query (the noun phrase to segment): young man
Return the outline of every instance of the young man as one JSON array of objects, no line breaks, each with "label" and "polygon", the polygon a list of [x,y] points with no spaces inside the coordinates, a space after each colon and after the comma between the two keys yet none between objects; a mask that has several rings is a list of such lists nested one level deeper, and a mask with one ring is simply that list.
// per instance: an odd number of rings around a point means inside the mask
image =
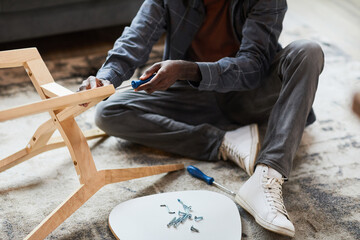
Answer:
[{"label": "young man", "polygon": [[[253,215],[258,223],[265,228],[284,235],[294,236],[295,231],[284,205],[282,197],[282,182],[289,176],[293,159],[300,142],[305,125],[315,122],[315,116],[311,108],[317,87],[318,79],[323,67],[323,53],[318,44],[308,41],[297,41],[282,49],[278,42],[283,20],[287,7],[285,0],[177,0],[146,0],[130,26],[126,28],[109,53],[104,64],[95,77],[90,77],[82,83],[80,90],[112,84],[116,87],[131,77],[135,69],[146,62],[153,46],[165,32],[166,38],[164,61],[154,64],[139,78],[143,80],[156,73],[155,77],[149,82],[133,90],[115,94],[97,106],[96,124],[110,135],[159,149],[196,159],[213,161],[230,159],[236,163],[251,176],[240,189],[236,197],[236,202]],[[268,128],[258,156],[258,132],[256,123],[268,121]],[[241,127],[234,130],[234,126]]]}]

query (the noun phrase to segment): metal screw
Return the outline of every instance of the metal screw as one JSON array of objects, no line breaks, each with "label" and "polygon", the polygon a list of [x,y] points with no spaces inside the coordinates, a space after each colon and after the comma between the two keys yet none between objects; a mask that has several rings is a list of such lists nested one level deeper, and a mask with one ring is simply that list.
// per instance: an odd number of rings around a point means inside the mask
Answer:
[{"label": "metal screw", "polygon": [[187,214],[183,216],[182,215],[181,223],[185,222],[188,218],[188,214]]},{"label": "metal screw", "polygon": [[168,206],[164,204],[163,204],[159,206],[162,207],[166,207],[168,211],[169,214],[175,214],[175,212],[171,212]]},{"label": "metal screw", "polygon": [[182,218],[181,217],[177,219],[174,224],[173,224],[176,229],[177,227],[181,222]]},{"label": "metal screw", "polygon": [[199,233],[199,230],[195,228],[194,228],[192,225],[190,229],[192,232],[196,232]]},{"label": "metal screw", "polygon": [[186,215],[186,213],[179,211],[178,214],[180,216]]},{"label": "metal screw", "polygon": [[[172,226],[174,226],[174,228],[177,228],[180,224],[185,222],[188,219],[193,220],[192,218],[192,214],[189,213],[193,207],[185,205],[180,199],[177,199],[180,204],[182,204],[183,207],[185,212],[179,211],[178,212],[179,217],[174,217],[167,225],[168,228]],[[166,204],[163,204],[159,206],[161,207],[165,207],[168,209],[168,213],[170,214],[174,214],[176,212],[171,212],[169,208]],[[198,222],[199,221],[203,220],[203,217],[198,217],[196,215],[194,220]],[[194,232],[198,232],[200,231],[192,226],[191,226],[190,230]]]},{"label": "metal screw", "polygon": [[187,206],[179,199],[177,199],[179,203],[183,205],[183,206]]},{"label": "metal screw", "polygon": [[189,212],[190,212],[192,207],[190,206],[185,205],[180,199],[177,199],[180,204],[182,204],[183,207],[186,213],[189,214]]},{"label": "metal screw", "polygon": [[173,225],[176,219],[176,217],[174,217],[167,225],[167,227],[169,227]]}]

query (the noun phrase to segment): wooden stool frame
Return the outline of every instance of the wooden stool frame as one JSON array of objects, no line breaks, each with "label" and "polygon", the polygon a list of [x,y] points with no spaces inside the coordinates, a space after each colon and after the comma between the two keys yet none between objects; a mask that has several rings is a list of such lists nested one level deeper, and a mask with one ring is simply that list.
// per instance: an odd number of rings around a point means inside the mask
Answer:
[{"label": "wooden stool frame", "polygon": [[[5,51],[0,52],[0,68],[24,67],[36,90],[42,100],[34,103],[27,104],[9,109],[0,111],[0,122],[20,117],[48,111],[51,118],[40,126],[36,131],[25,148],[1,160],[0,161],[0,172],[12,167],[26,160],[43,152],[57,148],[67,146],[69,151],[80,182],[80,187],[45,218],[25,239],[43,239],[55,229],[70,216],[101,188],[108,184],[179,170],[184,168],[183,164],[162,165],[136,168],[97,170],[89,147],[86,140],[104,136],[106,134],[98,129],[88,131],[84,135],[74,119],[74,118],[107,97],[113,94],[116,91],[112,85],[85,91],[75,93],[63,87],[55,82],[36,48],[28,48],[24,49]],[[51,137],[56,129],[60,132],[61,137]],[[82,103],[89,103],[87,107],[79,106]]]}]

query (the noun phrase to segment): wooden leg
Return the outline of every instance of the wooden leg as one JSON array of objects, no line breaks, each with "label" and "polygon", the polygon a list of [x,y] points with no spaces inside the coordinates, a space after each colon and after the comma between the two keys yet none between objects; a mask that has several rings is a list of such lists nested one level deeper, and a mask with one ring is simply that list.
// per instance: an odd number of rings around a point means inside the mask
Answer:
[{"label": "wooden leg", "polygon": [[25,148],[21,150],[1,160],[0,161],[0,172],[4,171],[26,160],[32,157],[28,154],[27,148]]},{"label": "wooden leg", "polygon": [[[97,128],[95,128],[90,130],[84,131],[84,135],[87,141],[88,140],[104,137],[107,137],[108,135],[104,132],[101,130]],[[59,144],[59,148],[60,147],[62,147],[66,145],[62,137],[60,136],[56,136],[58,137],[53,137],[49,140],[48,144]],[[60,145],[61,143],[61,146]]]},{"label": "wooden leg", "polygon": [[39,127],[34,133],[26,147],[15,153],[1,160],[0,161],[0,172],[4,171],[26,160],[43,152],[54,148],[48,147],[50,148],[45,147],[49,139],[55,131],[55,126],[51,119],[39,126]]},{"label": "wooden leg", "polygon": [[[25,161],[33,157],[46,151],[47,151],[59,148],[65,146],[65,143],[61,136],[57,137],[53,137],[49,140],[47,144],[41,146],[37,145],[32,148],[27,148],[29,147],[24,148],[17,152],[5,158],[0,160],[0,172],[4,171]],[[92,129],[84,132],[85,137],[87,140],[108,136],[104,132],[97,128],[96,129]]]},{"label": "wooden leg", "polygon": [[61,111],[57,116],[60,122],[61,121],[65,120],[70,117],[75,117],[79,115],[84,112],[90,108],[94,106],[104,98],[98,98],[100,99],[96,99],[90,102],[89,102],[87,107],[77,105],[75,106],[69,107]]},{"label": "wooden leg", "polygon": [[44,123],[41,125],[40,125],[31,138],[27,146],[28,149],[29,147],[29,151],[30,151],[43,147],[49,140],[55,131],[56,129],[52,119],[50,119]]},{"label": "wooden leg", "polygon": [[156,166],[122,169],[101,170],[95,175],[87,183],[80,186],[78,190],[60,205],[39,224],[25,239],[34,240],[43,239],[55,229],[78,209],[100,189],[106,184],[118,182],[138,178],[174,171],[185,168],[183,164],[173,164],[171,165],[160,165]]},{"label": "wooden leg", "polygon": [[41,222],[25,239],[34,240],[44,239],[47,236],[62,223],[69,217],[78,209],[104,185],[104,178],[100,175],[96,175],[91,183],[85,185],[81,185],[78,190],[60,205]]},{"label": "wooden leg", "polygon": [[[48,111],[52,118],[39,127],[25,148],[0,161],[0,172],[24,161],[32,157],[45,151],[67,145],[69,150],[81,184],[77,191],[52,212],[46,219],[25,238],[28,239],[43,239],[70,216],[103,186],[105,185],[105,172],[98,172],[86,140],[98,137],[104,136],[104,133],[97,131],[92,131],[85,137],[73,118],[115,92],[115,88],[111,85],[85,91],[74,93],[55,83],[51,75],[36,48],[12,51],[4,51],[0,52],[0,68],[9,67],[18,67],[23,66],[27,72],[34,86],[42,100],[32,103],[4,110],[0,110],[0,122],[32,114]],[[56,128],[58,129],[62,137],[60,138],[51,138]],[[87,107],[77,106],[82,103],[90,103]]]},{"label": "wooden leg", "polygon": [[60,147],[55,144],[53,145],[46,145],[41,148],[32,151],[28,151],[28,148],[25,148],[1,160],[0,161],[0,172],[4,171],[25,161],[41,153],[49,150],[54,149]]},{"label": "wooden leg", "polygon": [[107,137],[108,135],[104,132],[101,130],[97,128],[95,128],[90,130],[84,131],[84,135],[87,140],[89,140],[102,137]]},{"label": "wooden leg", "polygon": [[145,167],[133,168],[121,169],[117,169],[101,170],[100,172],[104,173],[105,177],[105,184],[109,184],[118,182],[125,181],[132,179],[141,178],[143,177],[155,175],[168,172],[179,170],[184,168],[184,164],[174,164],[170,165],[161,165]]}]

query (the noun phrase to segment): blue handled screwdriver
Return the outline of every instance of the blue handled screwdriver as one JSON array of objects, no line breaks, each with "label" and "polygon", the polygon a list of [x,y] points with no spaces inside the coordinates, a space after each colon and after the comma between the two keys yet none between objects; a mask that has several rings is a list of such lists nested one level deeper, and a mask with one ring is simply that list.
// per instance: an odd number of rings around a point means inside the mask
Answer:
[{"label": "blue handled screwdriver", "polygon": [[187,170],[192,176],[204,181],[208,184],[210,185],[214,184],[215,186],[228,193],[234,196],[237,195],[232,191],[230,190],[216,182],[215,182],[213,177],[210,177],[206,175],[199,169],[191,165],[187,167]]},{"label": "blue handled screwdriver", "polygon": [[154,73],[153,75],[148,78],[144,80],[133,80],[131,83],[132,88],[135,89],[139,87],[141,85],[150,81],[155,75]]}]

